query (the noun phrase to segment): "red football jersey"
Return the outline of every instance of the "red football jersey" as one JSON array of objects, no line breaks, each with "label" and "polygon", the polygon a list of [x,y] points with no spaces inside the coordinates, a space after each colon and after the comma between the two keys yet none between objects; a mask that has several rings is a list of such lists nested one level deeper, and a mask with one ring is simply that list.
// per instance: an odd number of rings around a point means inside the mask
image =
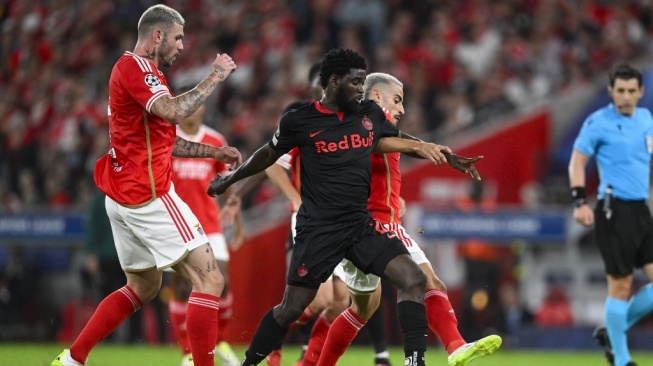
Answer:
[{"label": "red football jersey", "polygon": [[[280,165],[287,170],[289,170],[291,175],[291,182],[293,186],[299,192],[301,192],[300,165],[300,156],[299,149],[295,147],[285,154],[278,159],[276,163]],[[292,203],[290,206],[291,211],[293,211]]]},{"label": "red football jersey", "polygon": [[115,64],[110,77],[108,114],[110,137],[110,152],[98,160],[95,166],[94,178],[97,185],[105,194],[117,202],[126,205],[137,205],[146,203],[168,192],[170,187],[171,156],[175,138],[175,126],[150,112],[151,107],[158,98],[172,94],[165,77],[151,61],[126,51]]},{"label": "red football jersey", "polygon": [[[218,173],[224,173],[227,169],[226,164],[210,158],[182,158],[172,157],[172,180],[178,195],[189,206],[200,222],[206,234],[221,233],[219,218],[219,207],[215,199],[205,194],[212,178]],[[224,137],[216,131],[206,126],[202,125],[196,135],[192,136],[185,134],[177,125],[177,135],[187,140],[219,147],[228,146]]]},{"label": "red football jersey", "polygon": [[[371,156],[371,185],[370,196],[368,202],[368,208],[374,218],[382,223],[401,223],[401,219],[399,215],[400,205],[400,191],[401,183],[400,160],[400,153],[373,153]],[[385,109],[387,121],[392,121],[392,118]]]}]

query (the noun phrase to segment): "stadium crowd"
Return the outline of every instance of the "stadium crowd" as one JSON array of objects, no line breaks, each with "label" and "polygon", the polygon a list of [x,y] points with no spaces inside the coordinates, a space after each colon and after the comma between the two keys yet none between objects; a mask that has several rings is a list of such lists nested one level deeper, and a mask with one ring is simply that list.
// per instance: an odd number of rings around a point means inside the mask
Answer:
[{"label": "stadium crowd", "polygon": [[[538,103],[547,96],[600,74],[616,61],[633,59],[650,53],[649,35],[653,30],[653,4],[645,1],[561,0],[491,1],[487,0],[441,1],[323,0],[179,0],[166,2],[186,16],[186,48],[167,77],[176,88],[197,84],[217,52],[226,52],[235,59],[239,69],[208,102],[207,123],[221,133],[246,156],[272,134],[284,105],[307,95],[305,76],[309,67],[334,46],[349,47],[364,54],[372,71],[388,72],[405,82],[408,115],[402,121],[402,130],[445,143],[449,136],[509,112]],[[93,162],[107,150],[107,82],[113,62],[133,44],[138,16],[155,1],[49,0],[8,0],[0,3],[0,196],[0,210],[18,211],[41,207],[85,207],[94,186],[91,179]]]}]

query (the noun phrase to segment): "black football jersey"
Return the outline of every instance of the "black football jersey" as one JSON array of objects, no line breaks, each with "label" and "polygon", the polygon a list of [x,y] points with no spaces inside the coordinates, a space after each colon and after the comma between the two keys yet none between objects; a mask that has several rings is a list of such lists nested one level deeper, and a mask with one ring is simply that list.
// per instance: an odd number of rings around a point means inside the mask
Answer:
[{"label": "black football jersey", "polygon": [[302,205],[298,214],[311,221],[349,221],[361,219],[370,216],[367,206],[370,189],[370,155],[381,137],[398,136],[398,130],[391,122],[387,120],[383,111],[375,102],[367,100],[363,102],[360,109],[355,112],[333,112],[325,108],[318,101],[290,111],[282,116],[277,131],[268,145],[282,154],[295,147],[299,148],[301,160],[301,189]]}]

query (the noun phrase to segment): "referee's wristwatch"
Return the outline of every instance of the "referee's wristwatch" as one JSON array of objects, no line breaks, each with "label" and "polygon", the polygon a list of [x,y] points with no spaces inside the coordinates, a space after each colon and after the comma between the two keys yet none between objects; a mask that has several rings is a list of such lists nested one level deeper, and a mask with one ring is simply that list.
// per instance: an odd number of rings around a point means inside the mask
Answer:
[{"label": "referee's wristwatch", "polygon": [[587,204],[587,203],[586,199],[582,198],[581,198],[573,200],[573,204],[574,208],[579,208],[582,206]]}]

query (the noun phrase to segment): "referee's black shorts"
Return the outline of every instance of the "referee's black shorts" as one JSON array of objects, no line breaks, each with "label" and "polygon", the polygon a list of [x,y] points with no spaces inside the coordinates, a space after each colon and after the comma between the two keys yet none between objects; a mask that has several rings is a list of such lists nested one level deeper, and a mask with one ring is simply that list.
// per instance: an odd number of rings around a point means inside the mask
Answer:
[{"label": "referee's black shorts", "polygon": [[632,274],[635,268],[639,268],[648,263],[653,263],[653,219],[645,201],[626,201],[613,198],[611,202],[612,216],[608,219],[604,210],[604,200],[599,200],[595,209],[595,230],[597,244],[604,262],[606,273],[615,277],[622,277]]},{"label": "referee's black shorts", "polygon": [[296,238],[291,260],[288,271],[287,284],[289,285],[315,289],[332,275],[335,268],[343,258],[349,259],[356,267],[367,273],[373,273],[382,277],[386,266],[393,259],[402,254],[409,254],[402,241],[391,233],[385,233],[372,218],[347,222],[313,224],[307,225],[298,217]]}]

